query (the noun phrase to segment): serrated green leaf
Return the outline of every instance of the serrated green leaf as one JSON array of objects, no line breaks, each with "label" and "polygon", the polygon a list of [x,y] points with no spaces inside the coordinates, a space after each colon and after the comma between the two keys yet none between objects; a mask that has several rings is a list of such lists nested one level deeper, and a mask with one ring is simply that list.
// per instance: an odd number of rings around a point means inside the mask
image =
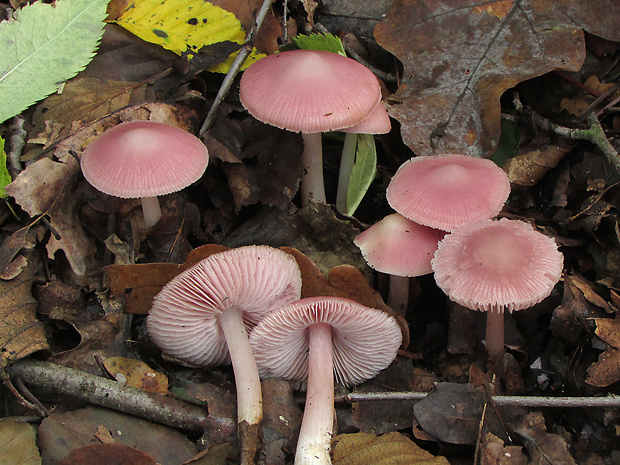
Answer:
[{"label": "serrated green leaf", "polygon": [[376,173],[377,156],[374,136],[369,134],[358,134],[358,139],[355,160],[349,181],[347,193],[347,215],[352,217],[355,212],[375,177]]},{"label": "serrated green leaf", "polygon": [[298,48],[306,50],[313,50],[326,51],[339,54],[346,57],[346,55],[341,39],[330,33],[324,34],[314,33],[309,35],[299,35],[290,39]]},{"label": "serrated green leaf", "polygon": [[7,162],[7,156],[4,150],[5,140],[0,136],[0,198],[5,198],[6,196],[5,188],[8,184],[12,182],[11,176],[6,166]]},{"label": "serrated green leaf", "polygon": [[58,0],[54,6],[39,1],[25,6],[17,12],[17,20],[0,22],[0,114],[0,122],[7,120],[58,89],[63,82],[74,76],[90,62],[97,48],[102,35],[108,0]]},{"label": "serrated green leaf", "polygon": [[[203,47],[227,41],[239,44],[244,44],[246,35],[241,23],[234,14],[203,0],[135,0],[130,2],[125,10],[115,21],[119,25],[135,35],[148,42],[157,44],[179,55],[191,60]],[[211,71],[225,73],[229,69],[238,51],[227,58],[221,63],[209,69]],[[258,59],[265,56],[254,49],[241,68],[244,69]]]}]

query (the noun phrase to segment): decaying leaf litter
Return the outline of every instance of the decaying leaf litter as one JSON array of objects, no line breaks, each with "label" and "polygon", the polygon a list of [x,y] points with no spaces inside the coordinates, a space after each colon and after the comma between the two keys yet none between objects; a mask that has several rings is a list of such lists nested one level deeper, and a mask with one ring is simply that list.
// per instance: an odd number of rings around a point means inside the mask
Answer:
[{"label": "decaying leaf litter", "polygon": [[[79,169],[80,152],[98,135],[125,120],[161,121],[197,135],[231,64],[263,2],[222,1],[192,14],[199,2],[181,2],[178,23],[149,23],[128,33],[132,6],[138,3],[156,16],[175,2],[109,2],[105,27],[105,2],[57,2],[55,6],[34,2],[35,8],[67,8],[61,20],[45,10],[45,22],[17,1],[1,4],[3,49],[17,39],[31,42],[40,54],[32,66],[16,54],[21,79],[11,82],[2,69],[0,107],[6,120],[0,127],[10,175],[2,208],[2,362],[6,405],[0,429],[3,456],[11,463],[95,463],[99,456],[122,463],[236,463],[238,455],[233,377],[230,369],[185,367],[165,357],[150,341],[143,321],[153,297],[173,276],[212,253],[249,244],[267,244],[294,253],[303,272],[302,296],[334,295],[386,310],[387,277],[370,271],[352,239],[391,212],[384,193],[396,169],[410,157],[456,153],[491,158],[507,172],[513,190],[499,217],[528,221],[557,242],[564,256],[564,276],[547,300],[505,318],[505,357],[489,366],[484,349],[484,315],[449,303],[430,275],[410,279],[411,297],[407,312],[396,318],[409,337],[393,364],[373,379],[351,390],[336,386],[338,433],[331,450],[333,463],[585,463],[615,463],[618,459],[618,409],[613,404],[620,375],[617,329],[620,230],[618,226],[618,143],[619,7],[612,1],[502,1],[483,3],[394,0],[362,8],[358,2],[274,2],[248,51],[253,60],[275,52],[281,43],[310,32],[332,32],[342,39],[347,54],[361,61],[379,76],[394,130],[376,138],[377,166],[373,182],[352,218],[343,216],[324,204],[301,208],[298,192],[303,144],[299,135],[259,123],[238,102],[237,76],[202,139],[210,152],[210,164],[199,183],[162,199],[162,220],[145,232],[139,202],[104,196],[84,181]],[[285,380],[263,381],[264,463],[292,463],[304,403]],[[81,39],[85,60],[57,66],[62,72],[43,84],[41,55],[55,52],[39,47],[37,31],[49,23],[48,32],[67,31],[53,45],[66,55],[68,41]],[[334,202],[343,135],[336,133],[323,137],[327,202]],[[17,9],[17,18],[35,23],[27,32],[4,28]],[[217,37],[198,25],[226,21],[227,36]],[[136,392],[153,411],[130,406]],[[176,415],[156,416],[169,407]],[[67,18],[74,29],[59,27]],[[11,448],[18,437],[26,446]]]}]

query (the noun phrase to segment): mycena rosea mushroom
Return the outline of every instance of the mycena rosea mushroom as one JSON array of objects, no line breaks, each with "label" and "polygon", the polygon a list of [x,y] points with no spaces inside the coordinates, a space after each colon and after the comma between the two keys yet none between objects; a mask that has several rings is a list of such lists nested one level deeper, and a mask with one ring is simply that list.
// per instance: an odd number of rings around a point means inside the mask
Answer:
[{"label": "mycena rosea mushroom", "polygon": [[491,160],[471,157],[458,154],[448,154],[433,156],[420,156],[412,158],[401,165],[391,180],[386,193],[388,202],[393,209],[411,220],[429,227],[450,231],[460,226],[476,221],[495,217],[503,207],[510,193],[510,183],[505,172]]},{"label": "mycena rosea mushroom", "polygon": [[[280,307],[299,299],[301,291],[301,273],[294,258],[281,250],[266,246],[246,246],[211,255],[177,276],[165,286],[155,298],[147,319],[147,326],[150,338],[165,352],[180,359],[199,365],[215,365],[232,362],[237,388],[237,415],[241,442],[242,463],[252,463],[257,450],[256,442],[260,436],[260,426],[262,419],[262,401],[259,375],[247,334],[247,330],[257,324],[261,318]],[[248,437],[248,443],[244,445],[244,435]]]},{"label": "mycena rosea mushroom", "polygon": [[244,107],[259,121],[294,132],[301,132],[304,140],[302,159],[301,201],[305,207],[311,198],[320,203],[326,203],[323,178],[321,133],[354,126],[364,120],[379,103],[381,96],[380,84],[373,73],[356,61],[331,52],[307,50],[292,50],[271,55],[257,61],[245,70],[240,82],[240,100]]},{"label": "mycena rosea mushroom", "polygon": [[402,316],[406,312],[409,296],[409,278],[432,273],[431,262],[439,241],[444,237],[446,232],[418,224],[397,213],[393,213],[387,216],[361,233],[354,239],[354,243],[359,247],[364,258],[370,267],[376,270],[390,275],[388,305]]},{"label": "mycena rosea mushroom", "polygon": [[250,339],[261,375],[265,377],[280,377],[291,380],[294,388],[307,388],[306,403],[295,458],[295,465],[323,465],[331,463],[330,456],[334,417],[334,380],[346,386],[358,384],[375,376],[394,360],[402,339],[402,333],[394,318],[379,310],[369,308],[348,299],[332,297],[313,297],[300,300],[273,312],[260,322],[251,334]]},{"label": "mycena rosea mushroom", "polygon": [[561,276],[563,267],[563,256],[553,239],[535,230],[527,223],[516,220],[501,219],[497,220],[485,220],[460,227],[445,236],[439,245],[432,262],[432,266],[438,286],[455,302],[468,308],[487,312],[486,347],[492,361],[500,358],[504,350],[504,312],[528,308],[548,297]]},{"label": "mycena rosea mushroom", "polygon": [[200,139],[183,130],[166,124],[148,121],[133,121],[120,124],[104,132],[86,147],[81,156],[81,168],[84,176],[89,183],[105,194],[123,198],[141,198],[145,227],[151,227],[159,221],[161,214],[158,196],[172,193],[180,190],[200,179],[206,169],[209,159],[206,147]]}]

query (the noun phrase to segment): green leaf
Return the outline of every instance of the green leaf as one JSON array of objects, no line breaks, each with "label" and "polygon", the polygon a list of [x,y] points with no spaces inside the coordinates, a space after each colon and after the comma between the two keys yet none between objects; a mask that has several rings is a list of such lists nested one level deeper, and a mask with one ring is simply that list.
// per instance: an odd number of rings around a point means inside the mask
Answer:
[{"label": "green leaf", "polygon": [[522,133],[516,122],[505,119],[501,119],[501,134],[497,148],[491,158],[498,166],[502,167],[506,161],[516,155],[519,147]]},{"label": "green leaf", "polygon": [[352,217],[355,212],[375,177],[376,173],[377,156],[374,136],[367,134],[358,134],[358,139],[355,162],[351,174],[347,194],[347,215]]},{"label": "green leaf", "polygon": [[315,50],[326,51],[339,54],[346,57],[346,54],[341,40],[337,37],[330,33],[324,34],[313,33],[309,35],[299,35],[291,39],[292,41],[298,48],[306,50]]},{"label": "green leaf", "polygon": [[0,198],[6,198],[5,188],[8,184],[12,182],[11,176],[6,166],[7,162],[7,156],[4,150],[5,140],[0,136]]},{"label": "green leaf", "polygon": [[109,0],[58,0],[54,6],[40,2],[25,6],[16,13],[17,19],[0,22],[0,104],[0,123],[18,114],[36,102],[57,90],[63,82],[74,76],[90,62],[102,36],[107,4]]}]

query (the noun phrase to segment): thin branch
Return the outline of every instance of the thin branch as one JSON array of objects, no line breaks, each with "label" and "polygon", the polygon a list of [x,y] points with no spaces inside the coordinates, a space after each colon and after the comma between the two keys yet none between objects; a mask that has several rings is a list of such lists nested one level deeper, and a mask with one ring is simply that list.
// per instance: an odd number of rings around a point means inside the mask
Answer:
[{"label": "thin branch", "polygon": [[72,397],[97,405],[106,407],[170,426],[190,431],[203,432],[207,424],[207,409],[159,395],[149,393],[143,390],[122,384],[118,382],[89,374],[63,366],[41,361],[23,359],[9,366],[6,370],[9,375],[20,378],[26,384],[37,387],[45,391]]},{"label": "thin branch", "polygon": [[[620,407],[620,396],[610,394],[610,395],[599,397],[565,397],[525,396],[492,396],[491,399],[496,405],[503,406],[544,407],[567,408],[606,407]],[[345,403],[375,401],[384,400],[390,401],[395,400],[412,400],[419,401],[425,398],[429,393],[423,392],[376,392],[374,393],[351,393],[346,395],[336,396],[335,402]]]},{"label": "thin branch", "polygon": [[529,117],[533,124],[540,129],[551,131],[560,136],[575,140],[586,140],[597,146],[601,151],[609,163],[620,173],[620,154],[609,141],[596,114],[591,112],[587,118],[589,128],[570,128],[559,125],[524,107],[519,100],[518,95],[514,96],[513,103],[518,112]]},{"label": "thin branch", "polygon": [[265,18],[273,0],[264,0],[251,29],[247,35],[243,46],[234,61],[224,79],[199,132],[201,138],[210,128],[214,122],[222,102],[230,90],[235,78],[239,72],[243,64],[253,49],[253,43],[258,32]]}]

